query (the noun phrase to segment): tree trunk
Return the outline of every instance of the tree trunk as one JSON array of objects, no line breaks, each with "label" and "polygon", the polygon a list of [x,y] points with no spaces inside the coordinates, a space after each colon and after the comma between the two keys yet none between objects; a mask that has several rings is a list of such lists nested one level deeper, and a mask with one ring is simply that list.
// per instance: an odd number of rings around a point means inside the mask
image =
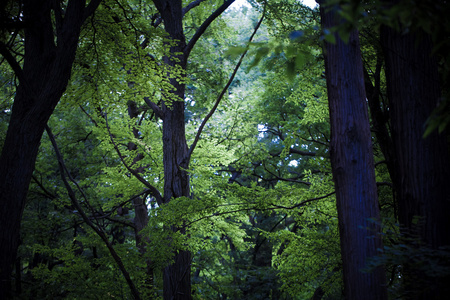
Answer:
[{"label": "tree trunk", "polygon": [[[10,296],[12,266],[15,260],[20,239],[20,223],[26,200],[26,197],[42,135],[47,122],[64,91],[69,80],[77,46],[81,26],[86,16],[85,1],[69,1],[66,8],[63,22],[57,22],[56,29],[52,26],[52,16],[51,9],[55,9],[53,1],[41,0],[28,0],[23,2],[23,15],[24,23],[28,25],[25,29],[25,51],[23,69],[11,59],[8,61],[19,78],[20,84],[17,89],[7,133],[0,158],[0,229],[0,299]],[[90,8],[96,7],[100,1],[91,1]],[[58,33],[56,45],[54,31]]]},{"label": "tree trunk", "polygon": [[[1,212],[0,217],[0,266],[1,270],[0,285],[0,298],[4,299],[11,288],[10,283],[13,263],[16,259],[17,250],[20,240],[20,224],[26,200],[26,196],[39,146],[40,139],[43,132],[43,128],[42,123],[46,123],[46,119],[42,120],[43,115],[37,126],[36,118],[39,112],[34,115],[29,115],[19,118],[13,113],[9,126],[7,135],[0,160],[0,188],[1,192],[0,209]],[[20,101],[24,95],[18,91],[15,101]]]},{"label": "tree trunk", "polygon": [[[162,105],[163,117],[163,154],[164,176],[164,202],[167,203],[174,198],[190,196],[189,179],[188,173],[184,170],[188,168],[188,149],[185,134],[184,109],[184,101],[185,85],[177,79],[172,78],[171,83],[173,87],[172,94],[172,99],[165,99]],[[166,0],[164,1],[154,1],[156,6],[164,21],[164,28],[172,41],[170,49],[170,57],[165,57],[165,62],[168,66],[175,67],[180,67],[184,72],[186,69],[186,58],[183,52],[186,45],[182,21],[183,20],[182,5],[181,1],[175,0]],[[163,272],[163,293],[164,299],[191,299],[191,254],[187,251],[175,251],[174,256],[174,263],[166,267]],[[180,230],[172,227],[172,230]]]},{"label": "tree trunk", "polygon": [[[387,290],[385,284],[385,276],[383,268],[378,268],[369,273],[362,272],[369,258],[377,255],[377,249],[382,247],[382,242],[379,234],[380,230],[379,226],[370,221],[371,218],[379,222],[379,214],[371,138],[361,57],[358,34],[357,30],[352,30],[347,45],[336,35],[336,44],[326,43],[324,48],[327,85],[331,125],[331,159],[333,175],[335,183],[344,277],[344,290],[346,299],[387,299]],[[325,13],[325,8],[321,6],[322,25],[324,29],[329,29],[343,21],[338,19],[334,9]]]},{"label": "tree trunk", "polygon": [[[183,9],[181,0],[153,0],[156,7],[164,23],[164,30],[168,33],[170,50],[170,54],[163,59],[167,65],[183,72],[178,77],[170,79],[173,89],[169,91],[171,95],[162,101],[162,113],[154,103],[150,105],[163,120],[163,151],[164,179],[164,203],[168,203],[171,199],[183,197],[190,199],[189,176],[187,172],[190,156],[185,135],[185,105],[184,101],[185,91],[184,80],[188,56],[196,43],[211,23],[219,16],[235,1],[227,0],[205,19],[187,45],[183,28],[183,17],[186,12],[198,5],[202,1],[193,1]],[[174,252],[174,263],[165,268],[163,277],[164,291],[164,299],[191,299],[191,254],[187,251],[180,251]],[[168,225],[173,230],[184,230]],[[167,74],[171,76],[175,74]]]},{"label": "tree trunk", "polygon": [[[434,249],[450,245],[450,219],[448,215],[450,208],[450,186],[448,182],[450,175],[450,165],[448,147],[445,134],[440,135],[436,132],[423,139],[424,124],[439,101],[441,93],[437,63],[435,58],[431,56],[432,50],[431,38],[423,32],[402,34],[391,28],[383,27],[382,32],[382,44],[386,61],[386,73],[393,142],[396,159],[395,163],[400,180],[399,184],[395,186],[398,196],[399,220],[404,234],[411,234],[418,231],[420,238],[425,245]],[[437,281],[425,278],[422,271],[414,270],[413,266],[405,264],[405,288],[414,294],[408,295],[408,299],[443,299],[448,297],[448,283],[443,280]],[[425,280],[422,284],[417,280]],[[419,223],[414,219],[418,217]]]}]

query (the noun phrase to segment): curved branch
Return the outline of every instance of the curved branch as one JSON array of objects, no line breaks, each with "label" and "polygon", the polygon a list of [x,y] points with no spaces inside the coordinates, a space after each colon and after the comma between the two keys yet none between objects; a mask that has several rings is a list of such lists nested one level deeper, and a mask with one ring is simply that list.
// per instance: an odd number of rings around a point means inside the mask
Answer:
[{"label": "curved branch", "polygon": [[25,78],[25,76],[23,70],[17,61],[8,49],[6,45],[4,43],[0,41],[0,54],[4,57],[19,80],[20,83],[23,84],[26,89],[27,90],[31,92],[31,88],[28,84]]},{"label": "curved branch", "polygon": [[59,166],[61,177],[74,207],[77,209],[86,224],[91,227],[102,240],[107,247],[111,255],[115,261],[122,273],[130,288],[133,295],[134,299],[141,299],[139,293],[132,280],[121,259],[110,242],[109,242],[108,238],[102,229],[94,224],[86,214],[77,199],[73,190],[68,182],[65,173],[69,174],[66,167],[54,137],[52,133],[50,128],[46,124],[46,130],[48,135],[56,154]]},{"label": "curved branch", "polygon": [[125,162],[124,157],[121,153],[117,145],[114,140],[112,133],[111,133],[109,125],[108,124],[107,117],[105,114],[104,118],[106,123],[106,127],[112,144],[121,161],[127,170],[134,176],[149,189],[151,194],[156,200],[159,206],[163,203],[163,199],[158,189],[152,185],[140,175],[137,171],[133,169]]},{"label": "curved branch", "polygon": [[262,208],[258,208],[256,205],[255,207],[239,208],[234,210],[215,213],[208,215],[200,217],[197,219],[191,221],[183,226],[185,228],[195,223],[204,219],[215,217],[228,214],[245,211],[266,211],[280,209],[286,209],[288,210],[300,207],[305,206],[307,203],[324,199],[329,197],[334,194],[335,194],[335,191],[332,192],[322,196],[309,199],[303,201],[293,206],[288,207],[279,205],[272,204],[272,207]]},{"label": "curved branch", "polygon": [[200,3],[206,1],[204,0],[196,0],[190,3],[185,7],[184,7],[182,11],[183,16],[183,18],[186,13],[187,13],[192,9],[199,5]]},{"label": "curved branch", "polygon": [[[229,79],[227,83],[218,97],[213,107],[203,120],[199,128],[195,137],[194,141],[190,147],[187,158],[187,162],[189,163],[192,154],[198,142],[203,129],[208,121],[216,110],[226,92],[233,81],[241,65],[244,58],[248,51],[248,47],[242,54]],[[265,14],[265,9],[251,36],[249,39],[249,43],[252,41],[262,22],[264,18]],[[230,0],[228,2],[232,2],[235,0]]]},{"label": "curved branch", "polygon": [[[187,59],[194,46],[212,22],[224,12],[235,0],[226,0],[222,5],[207,18],[197,30],[189,42],[186,46],[183,52],[186,59]],[[184,14],[184,10],[183,8],[183,12]]]},{"label": "curved branch", "polygon": [[331,196],[337,192],[334,191],[322,196],[309,199],[303,201],[293,206],[288,207],[284,206],[278,205],[273,204],[274,207],[280,209],[292,209],[300,207],[306,205],[307,203],[323,199],[327,198]]},{"label": "curved branch", "polygon": [[[298,154],[304,156],[315,156],[318,155],[314,152],[305,151],[299,150],[295,148],[289,148],[289,154]],[[268,153],[273,157],[279,156],[282,152],[283,151],[279,151],[275,153]]]},{"label": "curved branch", "polygon": [[158,105],[149,99],[149,97],[144,97],[144,100],[145,102],[153,111],[160,119],[164,120],[164,113]]},{"label": "curved branch", "polygon": [[[305,184],[305,185],[310,186],[311,184],[311,183],[306,181],[300,180],[299,180],[296,178],[287,178],[281,177],[275,174],[268,169],[264,163],[263,162],[263,167],[265,171],[269,173],[270,175],[274,176],[276,180],[289,182]],[[265,180],[264,178],[257,176],[257,177],[263,179],[261,180]],[[300,178],[299,176],[298,178]]]},{"label": "curved branch", "polygon": [[92,15],[98,7],[102,0],[91,0],[87,7],[84,9],[83,16],[83,23],[84,23],[86,19]]},{"label": "curved branch", "polygon": [[315,152],[311,152],[299,150],[295,148],[290,148],[289,151],[290,154],[298,154],[304,156],[316,156],[316,153]]}]

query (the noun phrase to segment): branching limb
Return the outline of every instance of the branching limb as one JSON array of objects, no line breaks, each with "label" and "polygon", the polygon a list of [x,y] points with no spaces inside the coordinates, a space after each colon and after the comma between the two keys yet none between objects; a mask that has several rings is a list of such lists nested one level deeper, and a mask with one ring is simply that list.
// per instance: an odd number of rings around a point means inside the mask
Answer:
[{"label": "branching limb", "polygon": [[91,0],[88,5],[85,9],[83,15],[83,23],[84,23],[86,19],[92,15],[98,7],[102,0]]},{"label": "branching limb", "polygon": [[[192,144],[189,149],[187,160],[189,162],[192,154],[200,138],[203,129],[208,121],[212,116],[216,110],[226,92],[227,92],[229,87],[233,81],[242,63],[242,62],[248,51],[248,47],[241,56],[233,71],[233,72],[229,79],[227,83],[216,100],[214,105],[210,111],[206,116],[202,122],[198,130],[194,140]],[[256,26],[250,38],[249,39],[249,43],[252,41],[258,30],[263,21],[265,14],[265,10],[262,16]],[[232,2],[235,0],[230,0],[226,2]],[[191,40],[190,44],[193,41]]]},{"label": "branching limb", "polygon": [[76,197],[75,193],[66,178],[66,173],[70,176],[68,172],[54,137],[52,133],[50,128],[46,124],[46,130],[48,135],[56,154],[58,160],[61,177],[74,207],[76,208],[86,224],[91,227],[102,240],[104,242],[113,258],[121,271],[129,286],[133,295],[134,299],[141,299],[139,293],[132,280],[121,259],[110,242],[109,242],[108,238],[102,229],[94,224],[86,214],[80,204]]},{"label": "branching limb", "polygon": [[164,114],[162,110],[157,104],[152,101],[147,97],[144,97],[144,100],[145,102],[153,111],[160,119],[164,120]]},{"label": "branching limb", "polygon": [[288,210],[300,207],[306,205],[307,203],[323,199],[327,198],[335,194],[335,191],[334,191],[322,196],[313,198],[305,200],[293,206],[288,207],[284,206],[278,205],[273,204],[273,207],[277,209],[288,209]]},{"label": "branching limb", "polygon": [[37,176],[32,175],[32,179],[40,188],[43,192],[45,196],[51,199],[55,199],[58,197],[46,189],[42,182],[39,181],[36,177]]},{"label": "branching limb", "polygon": [[159,206],[163,203],[163,199],[158,189],[152,185],[147,181],[135,170],[125,162],[124,157],[121,153],[120,150],[117,145],[110,130],[107,119],[107,117],[105,114],[104,119],[105,117],[106,126],[112,144],[121,161],[127,170],[134,176],[149,189],[151,194],[156,200]]},{"label": "branching limb", "polygon": [[327,194],[323,196],[318,197],[305,200],[293,206],[289,206],[289,207],[278,205],[272,204],[272,206],[271,207],[263,208],[263,209],[256,207],[249,207],[237,209],[229,211],[220,212],[218,213],[214,213],[210,215],[203,216],[184,225],[184,227],[187,227],[199,221],[206,219],[223,215],[235,213],[245,211],[266,211],[280,209],[285,209],[289,210],[304,206],[309,203],[327,198],[335,194],[335,191],[332,192]]},{"label": "branching limb", "polygon": [[[304,156],[316,156],[316,153],[314,152],[305,151],[299,150],[295,148],[289,148],[289,154],[298,154]],[[268,153],[273,157],[279,156],[282,152],[283,151],[279,151],[275,153]]]},{"label": "branching limb", "polygon": [[63,14],[60,1],[53,1],[52,4],[55,17],[56,33],[58,40],[62,40],[61,34],[62,34],[61,30],[63,25]]},{"label": "branching limb", "polygon": [[183,16],[184,18],[184,15],[192,9],[199,5],[200,3],[206,1],[204,0],[196,0],[190,3],[185,7],[184,7],[182,11]]},{"label": "branching limb", "polygon": [[[186,58],[188,57],[194,46],[212,22],[224,12],[235,0],[226,0],[222,5],[207,18],[197,30],[183,51]],[[183,12],[184,14],[184,10],[183,8]]]},{"label": "branching limb", "polygon": [[[268,169],[264,163],[263,162],[263,167],[265,170],[267,172],[278,180],[281,181],[283,181],[297,183],[306,184],[304,185],[310,186],[311,184],[311,183],[306,181],[300,180],[297,178],[287,178],[281,177],[272,172]],[[260,178],[263,180],[264,180],[264,178],[257,176]],[[272,178],[271,180],[273,180]]]},{"label": "branching limb", "polygon": [[8,49],[6,45],[2,42],[0,40],[0,54],[4,57],[19,80],[20,84],[24,86],[26,91],[32,95],[34,95],[34,94],[25,77],[25,75],[20,65]]}]

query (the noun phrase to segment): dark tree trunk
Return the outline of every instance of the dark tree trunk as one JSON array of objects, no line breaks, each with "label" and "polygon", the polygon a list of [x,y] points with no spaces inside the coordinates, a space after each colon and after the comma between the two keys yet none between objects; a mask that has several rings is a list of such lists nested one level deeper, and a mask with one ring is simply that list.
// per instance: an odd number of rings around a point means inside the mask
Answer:
[{"label": "dark tree trunk", "polygon": [[[189,167],[190,154],[185,137],[185,105],[184,101],[185,91],[184,81],[179,78],[170,78],[173,88],[170,92],[171,96],[163,100],[161,110],[153,103],[149,104],[163,120],[163,151],[164,179],[164,203],[168,203],[171,199],[183,197],[188,200],[190,197],[189,176],[185,170]],[[183,28],[183,17],[186,12],[198,5],[202,1],[193,1],[183,9],[181,0],[153,0],[153,1],[163,20],[164,28],[170,39],[170,55],[164,58],[166,64],[171,67],[175,67],[183,72],[178,76],[185,77],[187,59],[195,44],[212,22],[235,1],[227,0],[210,15],[199,27],[187,45]],[[187,251],[175,251],[174,256],[174,263],[166,267],[163,275],[164,299],[191,299],[191,254]],[[170,227],[174,231],[183,229]]]},{"label": "dark tree trunk", "polygon": [[[421,240],[429,247],[436,249],[442,246],[450,246],[450,219],[448,215],[450,208],[450,185],[447,181],[450,177],[450,165],[448,147],[445,133],[440,135],[436,132],[423,139],[425,123],[438,102],[441,94],[437,63],[435,58],[431,56],[432,50],[432,43],[430,37],[422,32],[402,34],[393,29],[385,27],[382,30],[382,43],[386,61],[386,74],[391,120],[392,136],[396,160],[395,165],[399,178],[399,182],[395,187],[398,195],[399,221],[405,234],[410,234],[418,230]],[[426,279],[420,271],[414,270],[413,265],[404,265],[406,273],[404,277],[407,291],[416,291],[407,297],[411,299],[443,299],[447,297],[449,292],[448,283],[443,280],[424,281],[426,289],[417,281]],[[415,222],[414,217],[419,217],[419,225]]]},{"label": "dark tree trunk", "polygon": [[[344,290],[346,299],[387,299],[387,290],[385,284],[385,276],[383,268],[378,268],[369,273],[362,272],[369,258],[377,255],[377,249],[382,247],[382,241],[378,234],[380,230],[379,226],[369,221],[369,217],[379,221],[379,213],[377,193],[374,170],[373,156],[362,64],[359,43],[358,32],[354,29],[350,34],[348,44],[344,43],[336,34],[336,44],[325,43],[324,51],[331,126],[331,159],[333,175],[335,183],[344,277]],[[334,10],[325,13],[326,8],[321,6],[322,28],[331,28],[340,22]]]},{"label": "dark tree trunk", "polygon": [[[53,28],[51,11],[54,7],[54,1],[40,0],[26,0],[24,4],[23,17],[26,24],[25,33],[25,52],[23,70],[10,59],[9,62],[19,78],[20,84],[17,89],[7,133],[0,158],[0,269],[0,298],[5,299],[10,292],[12,269],[20,239],[20,223],[26,200],[26,197],[43,131],[47,122],[64,91],[70,77],[72,65],[75,55],[81,26],[86,16],[85,1],[69,1],[65,11],[64,20],[57,23],[57,28]],[[58,33],[56,45],[55,42],[54,29]],[[90,9],[100,1],[92,1]]]},{"label": "dark tree trunk", "polygon": [[[180,84],[179,80],[171,79],[171,83],[173,87],[171,93],[174,97],[163,102],[162,109],[164,117],[163,122],[163,154],[164,176],[164,202],[168,203],[171,199],[181,197],[189,197],[190,193],[189,184],[189,178],[188,174],[185,170],[188,166],[188,149],[185,134],[184,109],[184,102],[185,84]],[[165,58],[165,63],[173,67],[177,66],[186,71],[186,57],[182,54],[186,45],[182,22],[183,20],[181,1],[175,0],[154,1],[154,2],[164,21],[164,27],[170,38],[174,42],[170,49],[171,56]],[[191,299],[191,254],[187,251],[176,251],[174,254],[174,263],[165,268],[163,274],[163,290],[164,299]],[[174,230],[180,230],[177,228],[171,228]]]}]

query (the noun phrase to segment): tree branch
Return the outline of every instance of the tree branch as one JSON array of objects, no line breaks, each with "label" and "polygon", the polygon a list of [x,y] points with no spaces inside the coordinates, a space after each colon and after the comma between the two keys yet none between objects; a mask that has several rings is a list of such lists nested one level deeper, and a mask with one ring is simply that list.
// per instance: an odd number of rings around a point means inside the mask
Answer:
[{"label": "tree branch", "polygon": [[45,188],[45,187],[42,182],[41,182],[33,175],[32,174],[32,178],[36,184],[40,187],[44,194],[52,200],[57,198],[57,196],[53,194]]},{"label": "tree branch", "polygon": [[[223,5],[222,5],[207,18],[197,30],[189,42],[186,46],[183,52],[185,57],[188,58],[188,57],[194,46],[212,22],[224,12],[235,0],[226,0]],[[184,8],[183,11],[184,13]]]},{"label": "tree branch", "polygon": [[102,0],[91,0],[87,7],[84,9],[82,23],[84,23],[88,17],[90,17],[95,11],[98,7]]},{"label": "tree branch", "polygon": [[288,209],[288,210],[300,207],[305,205],[310,202],[316,201],[327,198],[336,193],[335,192],[335,191],[332,192],[327,194],[323,196],[318,197],[305,200],[293,206],[288,207],[279,205],[276,205],[272,204],[272,207],[263,208],[253,207],[243,208],[239,208],[234,210],[215,213],[209,215],[203,216],[197,219],[193,220],[183,226],[187,227],[201,220],[214,217],[243,211],[264,211],[280,209]]},{"label": "tree branch", "polygon": [[2,42],[0,40],[0,54],[4,57],[19,80],[20,84],[24,84],[23,85],[27,91],[28,92],[32,95],[34,95],[34,94],[25,77],[25,75],[21,67],[17,61],[8,49],[6,45]]},{"label": "tree branch", "polygon": [[63,25],[63,21],[62,10],[60,1],[53,1],[52,4],[55,17],[56,33],[58,40],[62,40],[61,34],[62,34],[61,30]]},{"label": "tree branch", "polygon": [[196,0],[190,3],[185,7],[184,7],[182,11],[183,16],[184,18],[184,15],[192,9],[199,5],[200,3],[206,1],[204,0]]},{"label": "tree branch", "polygon": [[[276,180],[284,181],[289,182],[305,184],[305,185],[310,186],[311,184],[311,183],[306,181],[300,180],[297,179],[301,177],[293,178],[287,178],[281,177],[275,174],[268,169],[264,163],[263,166],[264,170],[270,174],[270,175],[274,176]],[[266,180],[261,176],[257,176],[257,177],[263,179],[261,180]],[[254,175],[256,175],[255,173]],[[273,180],[272,178],[271,180]]]},{"label": "tree branch", "polygon": [[[229,79],[227,83],[218,97],[213,107],[203,120],[199,128],[195,137],[194,141],[190,147],[187,158],[188,163],[192,154],[198,142],[203,129],[208,121],[216,110],[226,92],[233,81],[241,65],[244,58],[248,51],[248,47],[242,54]],[[251,36],[249,39],[249,43],[252,41],[262,22],[264,18],[265,14],[265,9]],[[235,0],[230,0],[228,2],[232,2]]]},{"label": "tree branch", "polygon": [[336,193],[335,192],[335,191],[332,192],[327,194],[323,196],[313,198],[305,200],[293,206],[288,207],[279,205],[272,204],[275,208],[284,209],[292,209],[300,207],[306,205],[307,203],[323,199],[327,198]]},{"label": "tree branch", "polygon": [[121,271],[127,282],[130,288],[133,295],[134,299],[141,299],[139,293],[130,277],[130,276],[123,263],[121,259],[110,242],[109,242],[108,238],[102,229],[94,224],[92,222],[86,214],[78,201],[74,192],[66,178],[66,171],[69,175],[61,154],[58,147],[55,139],[52,133],[50,128],[46,124],[46,130],[48,135],[56,154],[59,166],[61,177],[74,207],[77,209],[86,224],[91,227],[102,240],[104,242],[113,258]]},{"label": "tree branch", "polygon": [[111,133],[109,125],[108,124],[107,117],[105,114],[104,118],[106,123],[106,127],[108,131],[110,139],[112,144],[121,161],[127,170],[134,176],[149,189],[152,196],[155,197],[156,201],[157,201],[158,205],[162,205],[163,201],[163,199],[158,189],[152,185],[141,176],[137,171],[133,169],[125,162],[124,157],[121,153],[117,145],[114,140],[112,133]]},{"label": "tree branch", "polygon": [[[289,148],[289,154],[298,154],[304,156],[316,156],[317,154],[315,152],[311,152],[299,150],[294,148]],[[275,153],[268,153],[273,157],[279,156],[282,152],[283,151],[279,151]]]},{"label": "tree branch", "polygon": [[316,153],[314,152],[309,152],[300,150],[293,148],[289,148],[289,153],[292,154],[298,154],[304,156],[316,156]]},{"label": "tree branch", "polygon": [[144,97],[144,100],[145,102],[153,111],[160,119],[164,120],[164,113],[160,107],[155,103],[148,98],[150,97]]}]

